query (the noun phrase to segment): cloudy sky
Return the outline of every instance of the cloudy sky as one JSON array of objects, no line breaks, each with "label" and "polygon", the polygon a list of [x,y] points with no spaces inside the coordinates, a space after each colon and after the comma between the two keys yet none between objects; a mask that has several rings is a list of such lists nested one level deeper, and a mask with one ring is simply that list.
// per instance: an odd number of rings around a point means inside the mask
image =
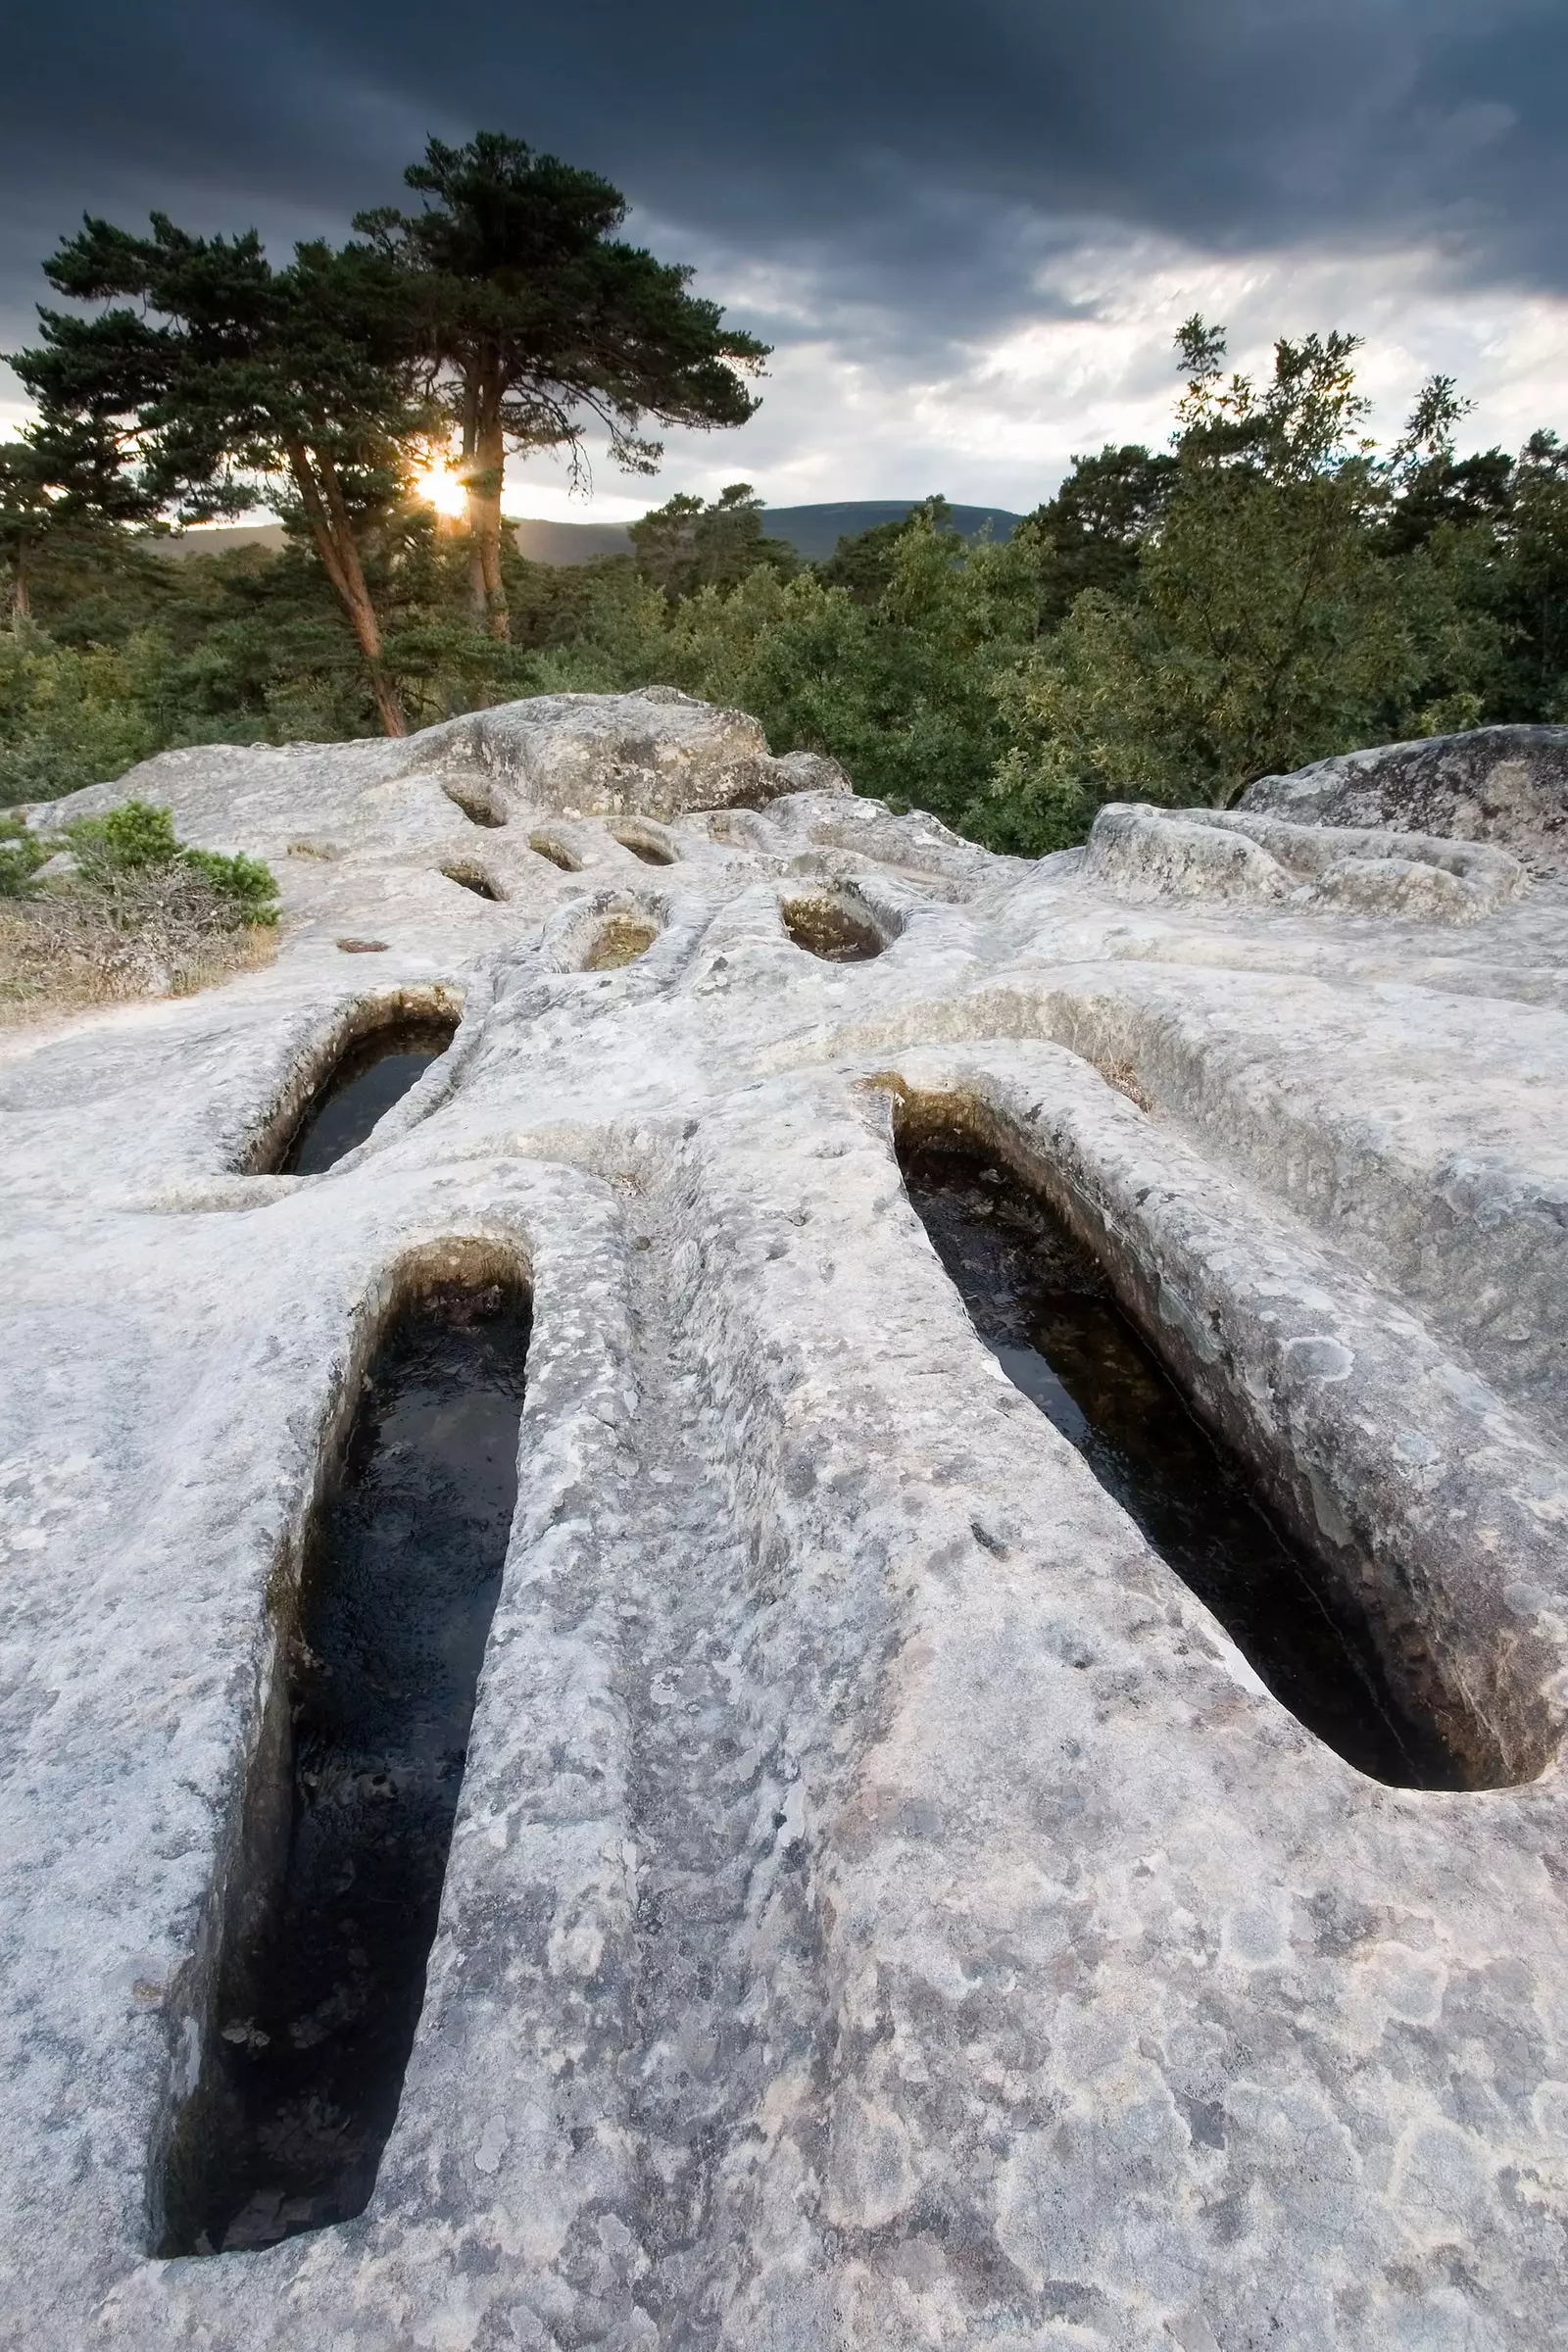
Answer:
[{"label": "cloudy sky", "polygon": [[[33,6],[8,31],[0,106],[0,350],[29,338],[41,258],[86,208],[131,223],[156,205],[194,229],[259,227],[281,255],[302,234],[343,233],[355,208],[399,199],[401,171],[433,132],[456,142],[481,126],[505,129],[603,172],[627,191],[638,240],[697,266],[699,286],[776,347],[760,416],[736,434],[672,436],[657,497],[748,476],[771,504],[926,494],[1026,509],[1050,492],[1074,451],[1167,431],[1173,327],[1194,308],[1229,324],[1233,357],[1258,364],[1275,334],[1342,324],[1367,337],[1365,379],[1389,429],[1426,372],[1448,370],[1475,399],[1474,440],[1515,443],[1538,422],[1568,427],[1568,244],[1561,232],[1567,162],[1568,13],[1560,0],[605,0],[577,9],[538,0],[78,0],[71,10]],[[616,518],[643,511],[650,493],[601,464],[591,504],[567,500],[560,468],[543,461],[519,472],[508,502],[518,513]],[[19,386],[0,372],[0,427],[21,420]]]}]

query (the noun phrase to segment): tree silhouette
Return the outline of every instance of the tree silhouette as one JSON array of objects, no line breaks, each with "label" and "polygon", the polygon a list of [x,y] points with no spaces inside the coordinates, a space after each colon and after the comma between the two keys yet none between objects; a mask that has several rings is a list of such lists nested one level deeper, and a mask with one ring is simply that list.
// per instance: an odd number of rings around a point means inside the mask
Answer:
[{"label": "tree silhouette", "polygon": [[354,226],[405,272],[412,285],[427,377],[459,432],[471,540],[470,591],[474,614],[500,638],[510,633],[500,559],[502,486],[507,450],[566,449],[579,475],[585,430],[603,428],[616,462],[631,472],[654,473],[662,452],[643,431],[645,421],[710,428],[742,424],[759,404],[741,378],[761,368],[768,347],[723,323],[719,307],[687,291],[693,272],[617,239],[627,203],[612,183],[498,132],[483,131],[461,149],[435,139],[404,177],[427,202],[412,216],[388,207],[357,216]]}]

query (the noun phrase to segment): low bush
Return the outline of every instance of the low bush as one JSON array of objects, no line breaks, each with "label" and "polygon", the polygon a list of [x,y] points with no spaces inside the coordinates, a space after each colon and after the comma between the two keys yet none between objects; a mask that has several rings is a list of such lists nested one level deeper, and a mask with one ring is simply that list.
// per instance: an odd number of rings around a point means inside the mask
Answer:
[{"label": "low bush", "polygon": [[187,880],[200,875],[209,886],[216,907],[232,927],[241,923],[276,924],[276,883],[268,865],[242,853],[226,856],[178,843],[170,809],[132,799],[103,815],[76,819],[65,831],[81,882],[101,890],[129,875],[162,872]]},{"label": "low bush", "polygon": [[[96,1002],[189,992],[267,958],[277,918],[276,886],[270,869],[256,858],[202,851],[178,842],[170,810],[133,800],[102,815],[74,820],[58,839],[27,832],[15,818],[0,823],[0,1017],[32,1018]],[[45,871],[61,849],[70,857],[58,872]]]},{"label": "low bush", "polygon": [[46,860],[50,850],[39,836],[29,831],[20,817],[0,813],[0,899],[18,898],[25,893],[37,868]]}]

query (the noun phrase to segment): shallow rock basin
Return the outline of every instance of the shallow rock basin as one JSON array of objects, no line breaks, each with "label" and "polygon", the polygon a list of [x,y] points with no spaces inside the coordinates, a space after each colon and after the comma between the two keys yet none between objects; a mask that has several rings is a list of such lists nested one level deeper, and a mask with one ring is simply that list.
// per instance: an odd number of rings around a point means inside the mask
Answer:
[{"label": "shallow rock basin", "polygon": [[845,963],[871,960],[882,954],[887,943],[872,923],[842,902],[827,896],[787,902],[782,910],[786,930],[796,946],[822,960]]}]

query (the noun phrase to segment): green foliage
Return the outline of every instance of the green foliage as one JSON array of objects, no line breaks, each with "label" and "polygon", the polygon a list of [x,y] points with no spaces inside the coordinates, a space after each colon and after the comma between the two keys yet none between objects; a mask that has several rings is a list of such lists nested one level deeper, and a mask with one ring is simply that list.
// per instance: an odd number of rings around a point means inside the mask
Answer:
[{"label": "green foliage", "polygon": [[90,887],[112,884],[117,877],[176,868],[205,877],[232,923],[274,925],[278,915],[276,881],[267,864],[243,853],[229,856],[183,845],[176,838],[171,809],[132,799],[100,816],[84,816],[69,823],[65,835],[82,881]]},{"label": "green foliage", "polygon": [[918,805],[956,820],[975,802],[1007,740],[998,686],[1033,640],[1039,601],[1039,551],[1030,545],[964,544],[926,507],[899,528],[882,592],[870,603],[820,573],[806,570],[788,579],[760,564],[728,590],[710,586],[671,605],[656,587],[605,568],[578,613],[574,639],[540,656],[540,683],[558,689],[621,690],[658,680],[756,714],[776,750],[810,749],[838,757],[859,787],[906,808]]},{"label": "green foliage", "polygon": [[411,377],[413,319],[404,281],[387,258],[365,246],[300,245],[290,268],[274,270],[254,230],[235,238],[193,236],[156,213],[144,237],[90,216],[44,266],[52,286],[79,302],[109,305],[88,318],[41,309],[41,344],[10,359],[41,409],[33,443],[60,497],[107,519],[202,521],[274,503],[309,536],[356,635],[381,723],[390,735],[405,732],[405,720],[383,662],[380,627],[366,578],[362,533],[395,514],[408,489],[413,444],[432,419]]},{"label": "green foliage", "polygon": [[50,854],[50,849],[40,837],[27,829],[22,819],[14,815],[0,815],[0,898],[20,898],[26,892],[34,874]]},{"label": "green foliage", "polygon": [[[77,818],[55,836],[24,828],[20,817],[0,818],[0,1021],[116,998],[185,992],[260,960],[270,951],[267,936],[278,919],[276,885],[267,865],[247,855],[224,856],[180,844],[169,808],[132,799],[97,816]],[[63,849],[71,854],[61,873],[44,873],[44,864]]]},{"label": "green foliage", "polygon": [[72,299],[107,306],[88,318],[43,309],[39,346],[13,356],[12,364],[40,406],[51,449],[73,425],[82,435],[95,423],[112,436],[105,482],[94,494],[83,479],[83,451],[57,448],[59,483],[103,513],[111,486],[121,499],[119,518],[203,521],[255,509],[305,457],[327,469],[353,507],[377,513],[398,495],[406,469],[403,448],[424,422],[399,367],[409,333],[397,273],[365,247],[338,254],[321,243],[300,246],[289,269],[274,270],[254,230],[233,238],[193,236],[156,213],[144,237],[90,217],[44,266],[52,286]]},{"label": "green foliage", "polygon": [[1017,535],[1034,540],[1043,552],[1041,622],[1048,629],[1061,625],[1078,595],[1091,589],[1114,596],[1130,594],[1137,584],[1143,547],[1162,515],[1179,469],[1175,458],[1135,445],[1105,445],[1097,456],[1077,456],[1054,497],[1024,518]]},{"label": "green foliage", "polygon": [[662,451],[639,436],[643,418],[704,426],[740,424],[757,406],[737,371],[760,367],[767,352],[755,338],[724,326],[718,307],[686,291],[693,271],[615,239],[626,214],[625,198],[609,182],[502,133],[482,131],[461,149],[434,138],[404,179],[427,201],[416,215],[383,208],[355,216],[373,252],[395,261],[414,283],[423,357],[450,384],[459,424],[472,405],[476,443],[483,440],[491,402],[509,442],[525,448],[578,447],[584,417],[593,416],[609,431],[614,456],[635,470],[653,471]]},{"label": "green foliage", "polygon": [[66,835],[79,871],[90,880],[145,867],[172,865],[181,855],[170,809],[133,799],[100,816],[80,816],[66,827]]},{"label": "green foliage", "polygon": [[[406,177],[426,201],[412,217],[387,209],[359,216],[360,242],[300,244],[287,268],[274,268],[255,233],[197,237],[157,213],[142,235],[90,216],[44,265],[52,287],[92,314],[42,309],[38,346],[11,357],[41,415],[23,441],[0,453],[0,562],[13,612],[28,611],[33,552],[75,516],[115,524],[204,521],[270,506],[310,546],[351,630],[375,718],[389,735],[406,733],[409,715],[398,673],[424,686],[457,667],[480,690],[484,667],[449,624],[426,609],[394,645],[383,594],[403,549],[417,460],[458,428],[470,506],[466,564],[470,613],[497,642],[509,637],[500,497],[507,449],[568,448],[577,466],[585,421],[603,423],[620,464],[654,472],[662,448],[642,431],[645,419],[709,427],[742,422],[757,405],[741,378],[766,356],[756,339],[723,326],[719,309],[687,291],[691,274],[616,238],[626,204],[610,183],[494,132],[458,149],[435,140]],[[320,685],[313,675],[305,702],[318,708]]]},{"label": "green foliage", "polygon": [[1429,650],[1440,584],[1429,575],[1424,600],[1372,550],[1360,521],[1355,487],[1330,476],[1283,482],[1241,468],[1186,480],[1171,501],[1163,531],[1144,556],[1139,596],[1122,601],[1094,590],[1079,597],[1062,628],[1007,689],[1019,739],[1009,758],[1005,783],[1016,792],[1028,743],[1040,746],[1035,772],[1052,838],[1077,838],[1098,802],[1110,797],[1227,804],[1250,781],[1393,731],[1410,733],[1433,666]]},{"label": "green foliage", "polygon": [[1510,475],[1505,510],[1494,530],[1470,530],[1457,556],[1477,581],[1472,593],[1495,616],[1503,648],[1490,691],[1488,714],[1514,719],[1560,722],[1568,718],[1568,452],[1553,431],[1533,433]]},{"label": "green foliage", "polygon": [[79,787],[114,777],[160,747],[160,730],[148,705],[149,669],[156,662],[156,646],[146,637],[131,637],[119,647],[61,648],[33,626],[20,621],[0,633],[0,806],[59,797]]},{"label": "green foliage", "polygon": [[858,604],[873,604],[889,589],[900,543],[910,530],[920,528],[922,519],[934,530],[946,532],[953,529],[951,504],[937,493],[916,505],[906,515],[874,525],[859,533],[840,535],[833,556],[817,567],[820,576],[828,585],[846,588]]},{"label": "green foliage", "polygon": [[1035,641],[1040,598],[1039,551],[1026,543],[962,543],[927,509],[896,542],[887,586],[871,606],[850,606],[857,621],[840,673],[809,689],[817,712],[813,741],[796,718],[791,735],[839,758],[859,786],[903,808],[925,807],[952,822],[961,822],[1006,747],[1008,728],[999,690]]},{"label": "green foliage", "polygon": [[606,430],[614,462],[630,471],[653,474],[663,453],[644,429],[646,419],[708,429],[741,424],[758,406],[742,377],[760,368],[767,347],[723,323],[719,307],[689,292],[690,268],[668,265],[615,236],[626,216],[625,198],[610,182],[498,132],[482,131],[461,149],[434,138],[404,178],[426,201],[415,215],[385,208],[357,215],[355,225],[370,242],[363,250],[396,267],[409,298],[419,361],[461,440],[461,466],[468,501],[471,610],[497,638],[509,634],[500,501],[507,451],[566,450],[580,473],[584,428],[594,423]]},{"label": "green foliage", "polygon": [[1477,721],[1500,642],[1450,541],[1393,556],[1385,521],[1423,441],[1445,425],[1445,386],[1429,386],[1405,443],[1381,469],[1361,432],[1366,405],[1354,387],[1354,339],[1341,334],[1277,344],[1273,377],[1260,391],[1243,376],[1223,377],[1224,336],[1195,318],[1177,338],[1189,368],[1172,464],[1138,544],[1136,568],[1115,587],[1084,589],[1060,624],[1002,687],[1013,737],[970,820],[1009,846],[1037,852],[1078,840],[1107,798],[1227,805],[1254,778],[1365,743]]},{"label": "green foliage", "polygon": [[[160,749],[211,741],[334,740],[376,732],[380,716],[356,636],[318,563],[299,545],[275,554],[255,548],[174,562],[114,540],[101,547],[51,545],[36,560],[32,620],[0,631],[0,804],[61,796],[82,785],[110,780]],[[385,623],[384,669],[413,724],[429,724],[471,708],[535,690],[535,668],[526,649],[497,644],[475,630],[466,614],[463,549],[421,511],[382,537],[367,569]],[[509,579],[558,576],[511,558]],[[570,598],[563,595],[558,622],[569,627]]]},{"label": "green foliage", "polygon": [[746,482],[725,487],[717,501],[707,502],[681,493],[629,527],[639,575],[656,584],[672,603],[708,587],[729,588],[760,567],[786,578],[800,569],[800,561],[791,544],[763,536],[762,504]]},{"label": "green foliage", "polygon": [[[230,376],[222,415],[105,389],[115,367],[145,386],[189,358],[198,307],[107,311],[49,341],[53,409],[32,439],[0,453],[0,561],[12,585],[10,626],[0,626],[0,806],[106,780],[164,747],[212,741],[344,739],[398,719],[420,725],[520,694],[669,684],[755,712],[775,748],[833,754],[861,790],[935,812],[990,846],[1033,855],[1079,840],[1107,797],[1227,804],[1254,777],[1353,746],[1502,719],[1568,719],[1568,451],[1544,430],[1519,454],[1455,451],[1464,404],[1447,378],[1433,378],[1386,455],[1367,438],[1352,337],[1337,333],[1278,343],[1266,381],[1226,373],[1224,334],[1197,318],[1177,337],[1187,373],[1167,453],[1127,444],[1077,458],[1064,481],[1004,545],[959,541],[943,499],[852,539],[814,568],[764,536],[764,513],[748,485],[668,501],[633,528],[634,555],[560,570],[520,560],[508,533],[454,532],[400,495],[401,431],[426,392],[462,406],[475,353],[504,351],[510,390],[485,413],[505,437],[565,438],[602,398],[626,435],[657,401],[608,359],[580,403],[544,329],[573,270],[596,300],[673,299],[685,276],[612,244],[616,192],[515,145],[433,150],[413,182],[432,201],[425,215],[368,217],[352,259],[305,248],[289,272],[272,272],[246,241],[192,240],[155,220],[156,266],[217,285],[207,322]],[[127,517],[144,491],[219,504],[238,466],[276,457],[261,402],[249,444],[237,427],[244,400],[287,350],[299,398],[314,366],[369,366],[375,335],[353,324],[356,301],[402,324],[377,360],[403,408],[334,407],[303,477],[288,547],[172,562]],[[266,919],[270,878],[245,861],[214,861],[154,830],[119,876],[173,874],[218,896],[230,920]],[[65,291],[109,295],[131,273],[122,233],[92,222],[55,261]],[[345,593],[307,511],[323,450],[349,523],[362,606]],[[760,351],[676,305],[658,316],[691,325],[690,367],[748,365]],[[0,841],[0,888],[25,891],[33,853],[11,827]],[[255,353],[231,324],[245,287],[267,333]],[[515,284],[497,255],[541,240]],[[108,833],[82,836],[85,868],[111,855]],[[520,286],[542,289],[544,324],[527,324]],[[745,389],[714,385],[711,422]],[[468,218],[487,188],[505,218]],[[344,315],[329,329],[321,309],[335,286]],[[100,343],[74,333],[119,318]]]},{"label": "green foliage", "polygon": [[0,445],[0,585],[12,614],[27,613],[29,603],[28,564],[36,544],[48,534],[53,517],[52,504],[33,449],[25,441]]},{"label": "green foliage", "polygon": [[236,922],[271,926],[278,921],[277,887],[274,875],[265,862],[242,852],[227,856],[188,847],[183,853],[183,861],[192,869],[204,875],[221,898],[232,906]]}]

